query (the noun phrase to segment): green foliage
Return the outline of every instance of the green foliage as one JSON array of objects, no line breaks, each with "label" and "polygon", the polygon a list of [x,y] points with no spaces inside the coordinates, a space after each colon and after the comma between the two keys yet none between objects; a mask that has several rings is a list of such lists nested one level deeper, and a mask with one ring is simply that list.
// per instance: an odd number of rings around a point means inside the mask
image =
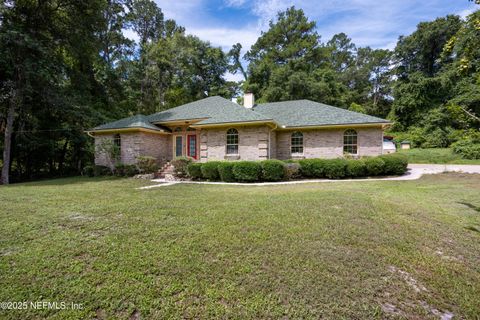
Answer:
[{"label": "green foliage", "polygon": [[285,176],[287,180],[292,180],[301,178],[301,168],[299,163],[297,162],[286,162],[285,165]]},{"label": "green foliage", "polygon": [[408,163],[408,159],[406,155],[398,153],[391,153],[393,154],[383,155],[378,157],[384,161],[384,167],[383,174],[388,175],[403,175],[407,170]]},{"label": "green foliage", "polygon": [[187,170],[188,165],[193,162],[193,159],[188,157],[177,157],[170,163],[172,164],[174,168],[174,172],[175,176],[182,178],[187,177],[188,173]]},{"label": "green foliage", "polygon": [[248,161],[239,161],[234,163],[233,169],[233,173],[237,181],[244,182],[255,182],[260,180],[262,172],[262,168],[260,162]]},{"label": "green foliage", "polygon": [[221,162],[217,161],[209,161],[207,162],[202,164],[201,169],[202,174],[203,178],[207,179],[211,181],[215,181],[219,180],[220,176],[219,172],[218,167]]},{"label": "green foliage", "polygon": [[375,176],[383,174],[385,170],[385,163],[381,158],[377,157],[370,157],[372,158],[367,158],[363,161],[365,161],[367,175],[371,176]]},{"label": "green foliage", "polygon": [[114,175],[118,176],[119,177],[131,177],[137,174],[138,172],[137,166],[136,165],[118,164],[117,164],[114,169]]},{"label": "green foliage", "polygon": [[263,180],[268,181],[280,181],[285,179],[285,163],[279,160],[275,160],[271,159],[273,160],[266,160],[261,162],[262,172],[262,176]]},{"label": "green foliage", "polygon": [[302,176],[309,178],[323,178],[324,176],[324,162],[327,160],[321,159],[304,159],[299,161]]},{"label": "green foliage", "polygon": [[113,174],[113,170],[108,167],[99,165],[95,165],[94,168],[94,176],[98,177],[99,176],[108,176]]},{"label": "green foliage", "polygon": [[360,159],[356,160],[357,159],[347,159],[346,162],[345,175],[348,177],[362,177],[366,175],[366,165],[364,161],[365,160]]},{"label": "green foliage", "polygon": [[82,175],[85,176],[91,177],[95,176],[95,173],[94,166],[88,165],[89,166],[85,166],[82,170]]},{"label": "green foliage", "polygon": [[203,179],[202,168],[203,163],[197,162],[193,162],[189,164],[188,163],[187,169],[188,175],[191,179],[196,180]]},{"label": "green foliage", "polygon": [[143,173],[153,173],[157,172],[159,168],[157,163],[157,159],[155,157],[147,156],[140,156],[136,158],[137,162],[137,166],[140,172]]},{"label": "green foliage", "polygon": [[350,111],[366,114],[367,113],[364,107],[356,103],[353,102],[349,105],[351,106],[347,109]]},{"label": "green foliage", "polygon": [[429,149],[413,148],[415,149],[404,150],[400,150],[397,152],[407,156],[409,163],[415,163],[446,164],[480,164],[480,160],[470,160],[462,158],[459,154],[453,152],[452,148],[433,148]]},{"label": "green foliage", "polygon": [[460,155],[465,159],[480,159],[480,132],[476,131],[478,132],[473,132],[469,135],[453,144],[452,143],[452,148],[453,152]]},{"label": "green foliage", "polygon": [[228,182],[234,182],[236,178],[233,172],[234,162],[224,161],[225,162],[220,162],[218,166],[218,170],[220,177],[221,181]]},{"label": "green foliage", "polygon": [[327,159],[323,161],[323,174],[326,178],[331,179],[339,179],[345,177],[346,173],[346,169],[347,161],[344,159]]}]

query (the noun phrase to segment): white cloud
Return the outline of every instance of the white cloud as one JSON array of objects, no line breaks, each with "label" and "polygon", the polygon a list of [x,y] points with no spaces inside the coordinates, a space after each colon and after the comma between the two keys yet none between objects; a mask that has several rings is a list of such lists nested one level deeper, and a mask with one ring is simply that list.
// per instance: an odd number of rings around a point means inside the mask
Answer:
[{"label": "white cloud", "polygon": [[257,0],[254,4],[252,12],[259,18],[259,27],[263,30],[267,28],[270,21],[274,19],[279,11],[282,11],[289,7],[293,5],[293,0]]},{"label": "white cloud", "polygon": [[248,50],[256,41],[261,32],[258,29],[253,27],[249,27],[244,29],[238,29],[226,28],[219,27],[221,28],[186,28],[187,32],[195,35],[201,38],[201,39],[210,41],[211,44],[215,46],[219,46],[226,51],[230,50],[231,46],[239,42],[241,43],[244,51]]},{"label": "white cloud", "polygon": [[225,0],[225,5],[229,7],[239,7],[243,6],[246,2],[246,0]]},{"label": "white cloud", "polygon": [[477,8],[471,7],[473,8],[469,8],[462,10],[461,11],[457,13],[462,19],[465,19],[468,15],[472,14],[475,10],[475,9],[479,9]]}]

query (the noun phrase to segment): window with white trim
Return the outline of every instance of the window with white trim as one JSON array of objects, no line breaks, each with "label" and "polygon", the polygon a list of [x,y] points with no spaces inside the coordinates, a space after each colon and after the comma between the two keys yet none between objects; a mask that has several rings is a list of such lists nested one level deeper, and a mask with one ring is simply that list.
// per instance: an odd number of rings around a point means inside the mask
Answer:
[{"label": "window with white trim", "polygon": [[237,155],[238,153],[239,136],[237,130],[233,128],[227,130],[227,134],[226,139],[227,143],[226,144],[226,154],[231,155]]},{"label": "window with white trim", "polygon": [[357,137],[357,133],[354,129],[349,129],[344,132],[344,145],[343,149],[344,153],[351,154],[357,154],[358,150]]},{"label": "window with white trim", "polygon": [[291,154],[303,154],[303,133],[299,132],[293,132],[291,136]]}]

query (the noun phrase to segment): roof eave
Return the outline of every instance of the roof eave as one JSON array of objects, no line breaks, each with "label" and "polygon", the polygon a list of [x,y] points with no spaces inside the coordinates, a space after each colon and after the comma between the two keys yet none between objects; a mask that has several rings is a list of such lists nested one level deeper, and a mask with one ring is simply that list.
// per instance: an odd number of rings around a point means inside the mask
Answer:
[{"label": "roof eave", "polygon": [[155,120],[149,121],[153,124],[173,125],[180,124],[191,123],[198,122],[203,120],[210,119],[207,117],[203,117],[205,118],[196,118],[178,119],[163,121],[159,121]]},{"label": "roof eave", "polygon": [[233,126],[238,125],[248,125],[269,124],[278,124],[272,119],[267,119],[263,120],[243,121],[236,121],[220,122],[216,123],[196,124],[191,126],[192,128],[196,128],[217,127]]},{"label": "roof eave", "polygon": [[291,129],[321,129],[336,128],[357,127],[377,127],[381,126],[383,128],[392,125],[392,122],[374,122],[370,123],[352,123],[338,124],[316,125],[291,126],[279,126],[279,129],[286,129],[284,130]]},{"label": "roof eave", "polygon": [[96,129],[86,130],[85,132],[90,135],[101,134],[120,133],[139,132],[144,132],[158,134],[171,134],[168,132],[166,132],[162,130],[157,130],[148,128],[138,127],[127,127],[126,128],[122,128],[100,129]]}]

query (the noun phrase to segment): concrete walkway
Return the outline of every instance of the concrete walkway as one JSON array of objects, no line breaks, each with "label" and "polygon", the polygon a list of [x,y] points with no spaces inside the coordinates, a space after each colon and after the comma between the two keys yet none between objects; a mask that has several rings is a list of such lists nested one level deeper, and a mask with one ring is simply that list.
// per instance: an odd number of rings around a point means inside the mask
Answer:
[{"label": "concrete walkway", "polygon": [[217,182],[195,181],[166,181],[163,179],[155,179],[151,181],[160,183],[154,185],[142,187],[137,189],[148,189],[160,187],[164,187],[182,183],[185,184],[199,184],[222,185],[256,186],[263,186],[282,185],[327,182],[363,182],[368,181],[411,180],[419,179],[423,174],[436,174],[446,172],[454,172],[473,173],[480,174],[480,165],[472,165],[428,164],[409,164],[407,173],[401,176],[397,177],[373,178],[345,179],[334,180],[326,179],[314,179],[293,181],[273,182],[249,183],[236,183]]}]

